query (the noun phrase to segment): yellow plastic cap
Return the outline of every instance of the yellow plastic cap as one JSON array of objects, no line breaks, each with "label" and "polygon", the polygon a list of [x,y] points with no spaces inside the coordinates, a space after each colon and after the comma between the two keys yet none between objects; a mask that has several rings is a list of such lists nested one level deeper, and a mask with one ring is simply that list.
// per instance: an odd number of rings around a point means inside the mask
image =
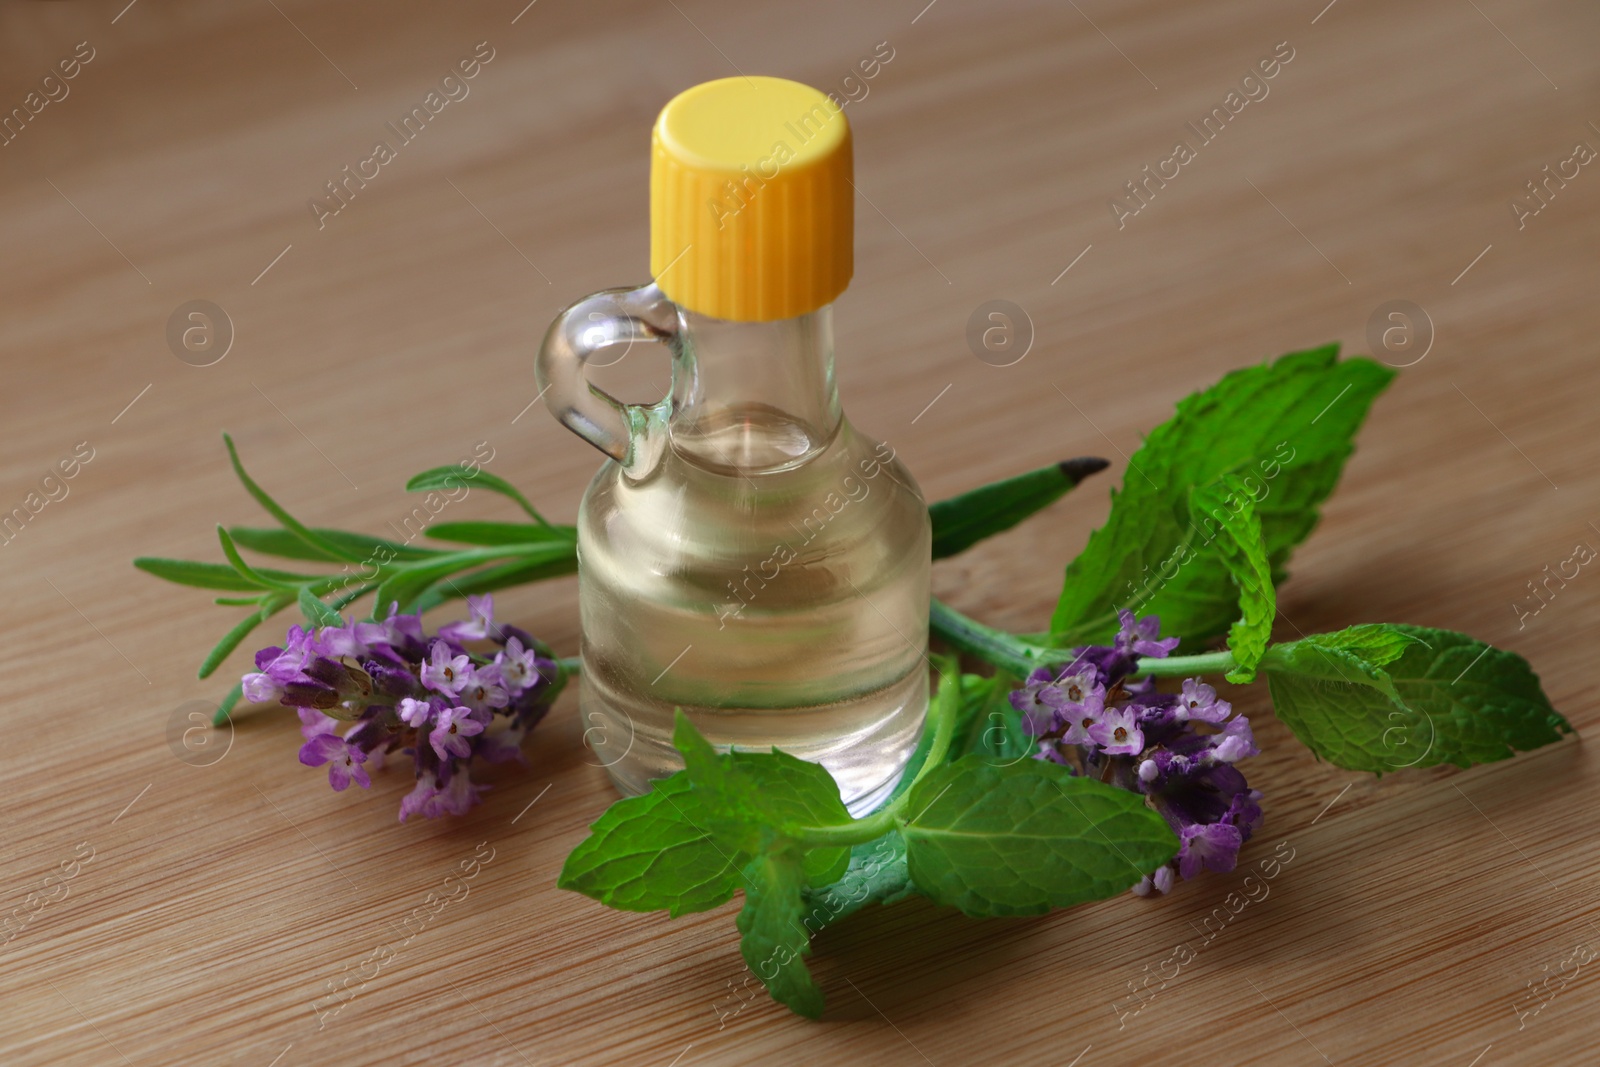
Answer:
[{"label": "yellow plastic cap", "polygon": [[847,287],[853,272],[852,142],[848,123],[840,107],[827,95],[801,83],[773,77],[743,76],[710,81],[682,92],[666,105],[653,128],[651,182],[651,270],[657,284],[674,303],[697,313],[732,321],[771,321],[805,314],[829,304]]}]

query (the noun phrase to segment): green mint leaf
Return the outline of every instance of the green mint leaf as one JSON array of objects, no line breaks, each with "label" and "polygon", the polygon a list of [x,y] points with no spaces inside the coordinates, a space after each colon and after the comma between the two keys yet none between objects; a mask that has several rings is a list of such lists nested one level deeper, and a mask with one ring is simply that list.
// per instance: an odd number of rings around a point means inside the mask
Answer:
[{"label": "green mint leaf", "polygon": [[[178,584],[208,589],[238,591],[258,591],[264,587],[245,578],[233,566],[211,563],[150,557],[138,557],[133,562],[136,567],[164,580]],[[256,573],[275,582],[297,582],[314,580],[315,576],[295,574],[264,568],[256,568]]]},{"label": "green mint leaf", "polygon": [[317,597],[307,587],[301,586],[298,595],[298,602],[304,616],[313,628],[332,627],[344,627],[344,621],[340,614]]},{"label": "green mint leaf", "polygon": [[1291,657],[1293,647],[1312,648],[1334,652],[1357,659],[1367,670],[1385,667],[1401,657],[1407,649],[1423,640],[1419,633],[1412,633],[1415,628],[1392,624],[1359,624],[1336,632],[1315,635],[1303,641],[1276,647],[1275,654]]},{"label": "green mint leaf", "polygon": [[1275,587],[1251,488],[1238,475],[1224,474],[1216,483],[1193,491],[1190,496],[1191,522],[1207,529],[1207,539],[1215,548],[1236,586],[1239,617],[1229,629],[1228,645],[1236,666],[1225,675],[1230,682],[1241,684],[1253,681],[1258,664],[1268,644],[1276,611]]},{"label": "green mint leaf", "polygon": [[980,541],[1010,528],[1056,501],[1087,477],[1108,467],[1108,461],[1094,457],[1083,457],[1068,460],[987,485],[950,499],[934,503],[929,508],[932,525],[932,557],[938,559],[956,555]]},{"label": "green mint leaf", "polygon": [[961,755],[978,755],[997,763],[1008,763],[1027,758],[1037,749],[1037,742],[1022,729],[1021,716],[1009,702],[1010,685],[1002,674],[981,680],[991,683],[985,688],[964,686],[964,715],[958,726]]},{"label": "green mint leaf", "polygon": [[1130,463],[1106,524],[1094,533],[1082,554],[1069,565],[1051,626],[1053,644],[1060,647],[1108,641],[1117,629],[1117,609],[1159,614],[1164,633],[1183,635],[1187,648],[1222,634],[1239,613],[1229,571],[1215,550],[1195,543],[1187,502],[1191,488],[1210,485],[1229,472],[1247,480],[1259,497],[1255,505],[1274,578],[1281,581],[1289,555],[1318,522],[1320,505],[1334,487],[1372,401],[1395,373],[1364,357],[1338,361],[1335,344],[1230,373],[1211,388],[1180,401],[1174,418],[1153,430]]},{"label": "green mint leaf", "polygon": [[1374,688],[1397,705],[1401,699],[1385,666],[1399,658],[1417,640],[1394,624],[1361,624],[1335,633],[1312,635],[1301,640],[1273,645],[1263,657],[1261,668],[1275,674],[1285,685],[1307,683]]},{"label": "green mint leaf", "polygon": [[[767,753],[737,752],[719,755],[680,710],[677,715],[673,743],[685,757],[686,773],[698,791],[704,793],[706,825],[723,846],[756,854],[772,834],[788,835],[804,828],[846,826],[852,821],[832,777],[822,767],[775,749]],[[806,872],[813,884],[825,884],[839,878],[847,867],[850,848],[842,846],[808,848],[803,856]]]},{"label": "green mint leaf", "polygon": [[[309,528],[320,540],[356,556],[369,565],[383,559],[416,560],[428,558],[441,554],[441,550],[413,546],[405,543],[349,531],[327,528]],[[229,532],[239,546],[261,553],[286,558],[336,562],[348,557],[336,557],[329,552],[309,545],[290,530],[279,528],[230,527]]]},{"label": "green mint leaf", "polygon": [[457,463],[427,470],[412,477],[406,484],[407,491],[424,492],[440,490],[451,491],[467,486],[480,487],[510,498],[541,526],[549,525],[517,489],[504,479],[481,468],[470,472]]},{"label": "green mint leaf", "polygon": [[702,794],[693,790],[687,773],[682,772],[655,782],[648,793],[616,802],[592,825],[590,836],[567,857],[557,884],[561,888],[580,892],[612,908],[634,911],[666,910],[671,917],[712,909],[728,901],[741,885],[741,869],[751,859],[748,853],[723,849],[708,829]]},{"label": "green mint leaf", "polygon": [[319,535],[301,523],[279,504],[245,471],[231,436],[224,432],[224,440],[234,472],[251,496],[270,514],[311,548],[319,549],[336,559],[356,563],[362,562],[363,557],[360,553],[351,551]]},{"label": "green mint leaf", "polygon": [[436,523],[427,528],[427,536],[440,540],[468,544],[488,546],[537,543],[543,541],[576,541],[576,528],[571,526],[539,525],[535,524],[481,521]]},{"label": "green mint leaf", "polygon": [[1572,728],[1550,704],[1527,660],[1459,633],[1395,624],[1362,626],[1272,647],[1262,660],[1277,715],[1317,756],[1344,768],[1378,772],[1448,763],[1463,767],[1502,759],[1555,741]]},{"label": "green mint leaf", "polygon": [[801,852],[791,844],[779,842],[751,860],[744,870],[745,900],[736,922],[741,935],[740,951],[745,961],[774,998],[802,1016],[815,1019],[823,1013],[823,997],[814,984],[803,959],[810,951],[810,937],[801,920],[805,910],[802,892],[806,881]]},{"label": "green mint leaf", "polygon": [[1167,824],[1134,793],[1088,778],[1071,776],[1066,769],[1033,758],[1000,765],[982,756],[969,756],[931,772],[908,795],[909,820],[901,823],[911,881],[929,898],[977,917],[1036,914],[1121,893],[1174,855],[1179,844]]},{"label": "green mint leaf", "polygon": [[818,889],[807,891],[806,897],[811,909],[807,916],[807,927],[814,933],[826,925],[844,918],[870,904],[892,904],[913,894],[915,890],[910,881],[904,838],[897,832],[891,831],[880,837],[851,848],[847,869],[837,880]]}]

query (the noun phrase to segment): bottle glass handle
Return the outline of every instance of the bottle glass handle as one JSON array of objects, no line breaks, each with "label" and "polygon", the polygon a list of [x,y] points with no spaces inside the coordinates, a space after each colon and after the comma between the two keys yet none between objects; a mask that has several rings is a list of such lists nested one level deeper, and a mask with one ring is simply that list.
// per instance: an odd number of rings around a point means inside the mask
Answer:
[{"label": "bottle glass handle", "polygon": [[671,394],[652,405],[627,404],[588,382],[584,368],[590,361],[602,367],[620,360],[635,342],[665,343],[671,348],[678,332],[678,309],[653,283],[639,288],[606,290],[587,297],[561,312],[548,331],[536,359],[536,378],[549,411],[565,426],[622,465],[629,477],[642,477],[656,466],[666,442],[665,428],[671,405]]}]

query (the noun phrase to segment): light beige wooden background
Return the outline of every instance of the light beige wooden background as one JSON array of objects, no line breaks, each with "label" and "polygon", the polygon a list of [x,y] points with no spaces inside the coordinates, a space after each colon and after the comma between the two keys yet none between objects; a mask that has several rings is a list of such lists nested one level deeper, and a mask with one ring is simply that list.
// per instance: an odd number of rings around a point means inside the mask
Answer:
[{"label": "light beige wooden background", "polygon": [[[1199,930],[1244,874],[1206,877],[1155,903],[1127,897],[1029,921],[977,923],[918,903],[863,915],[821,933],[814,962],[830,1011],[810,1024],[760,1000],[732,1015],[741,969],[730,907],[681,920],[613,913],[552,885],[563,858],[612,798],[567,697],[532,745],[530,771],[498,774],[487,804],[455,822],[396,824],[404,766],[340,795],[296,761],[297,726],[287,714],[242,715],[221,761],[193,767],[168,741],[185,703],[218,695],[193,669],[235,613],[131,569],[136,553],[220,559],[211,526],[263,518],[226,470],[219,433],[231,430],[256,474],[305,520],[381,532],[409,510],[403,479],[491,442],[490,466],[567,521],[599,456],[535,408],[530,354],[551,316],[577,295],[646,278],[647,133],[656,109],[686,85],[740,71],[790,75],[830,89],[883,41],[894,55],[852,105],[859,187],[856,282],[837,307],[840,382],[855,421],[900,450],[932,498],[1067,455],[1105,454],[1114,468],[1025,528],[935,570],[938,594],[984,619],[1024,630],[1043,626],[1062,567],[1097,523],[1140,433],[1231,367],[1335,338],[1363,352],[1369,316],[1386,300],[1413,300],[1432,319],[1433,346],[1379,402],[1339,492],[1283,591],[1284,633],[1387,619],[1460,628],[1527,655],[1580,731],[1596,726],[1595,616],[1600,580],[1585,570],[1520,627],[1514,605],[1545,568],[1600,540],[1595,409],[1600,174],[1588,165],[1520,229],[1509,205],[1531,179],[1600,139],[1595,8],[1551,0],[995,3],[958,0],[752,5],[699,0],[377,3],[6,0],[0,14],[0,106],[9,111],[83,40],[96,57],[0,154],[0,511],[21,504],[50,467],[86,441],[94,459],[0,553],[4,762],[0,902],[10,913],[65,861],[94,857],[2,950],[4,1064],[709,1063],[1441,1064],[1586,1063],[1596,1047],[1596,927],[1596,766],[1582,737],[1495,767],[1360,776],[1317,764],[1272,717],[1263,695],[1238,693],[1266,749],[1248,768],[1266,797],[1267,825],[1243,856],[1253,866],[1284,841],[1296,858],[1121,1029],[1115,1004]],[[495,56],[456,101],[321,230],[306,204],[482,41]],[[1106,203],[1285,40],[1295,57],[1214,143],[1119,231]],[[1025,307],[1037,337],[1021,364],[986,366],[963,340],[972,309],[996,297]],[[219,303],[236,331],[226,358],[201,369],[175,359],[164,337],[169,314],[191,298]],[[482,841],[495,855],[470,888],[375,975],[367,959]],[[501,611],[570,654],[577,648],[574,581],[503,595]],[[639,397],[663,387],[661,361],[640,351],[615,370]],[[321,1027],[312,1002],[357,973],[359,994]],[[477,493],[451,517],[510,518],[496,498]]]}]

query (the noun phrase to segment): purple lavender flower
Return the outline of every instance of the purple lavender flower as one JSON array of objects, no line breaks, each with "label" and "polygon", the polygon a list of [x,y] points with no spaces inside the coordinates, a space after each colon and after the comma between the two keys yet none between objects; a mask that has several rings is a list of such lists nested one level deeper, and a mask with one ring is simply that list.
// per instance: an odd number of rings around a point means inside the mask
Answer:
[{"label": "purple lavender flower", "polygon": [[1183,682],[1180,698],[1179,708],[1182,718],[1214,723],[1225,721],[1231,713],[1231,706],[1228,702],[1219,700],[1213,687],[1191,677]]},{"label": "purple lavender flower", "polygon": [[464,654],[452,656],[449,643],[443,640],[437,640],[432,643],[430,660],[421,665],[420,679],[425,686],[446,696],[455,697],[465,683],[471,663],[470,657]]},{"label": "purple lavender flower", "polygon": [[315,709],[309,708],[299,708],[298,714],[302,724],[301,731],[305,740],[309,741],[320,735],[334,732],[338,724],[336,720]]},{"label": "purple lavender flower", "polygon": [[498,668],[501,680],[510,688],[524,688],[532,684],[537,678],[539,671],[536,651],[526,647],[517,636],[510,636],[506,642],[504,649],[495,656],[494,665]]},{"label": "purple lavender flower", "polygon": [[476,785],[471,782],[467,770],[458,766],[453,773],[449,782],[437,796],[436,800],[439,810],[444,813],[463,815],[473,806],[481,801],[481,795],[489,787]]},{"label": "purple lavender flower", "polygon": [[1160,692],[1153,677],[1133,682],[1140,657],[1165,658],[1180,640],[1159,637],[1159,619],[1153,615],[1139,619],[1122,610],[1119,632],[1110,646],[1088,646],[1075,650],[1073,662],[1055,671],[1040,667],[1009,698],[1021,716],[1024,730],[1036,739],[1035,757],[1139,793],[1168,823],[1181,843],[1174,860],[1141,879],[1132,889],[1138,895],[1165,894],[1178,876],[1189,879],[1205,870],[1228,871],[1261,818],[1260,793],[1251,789],[1233,763],[1259,753],[1247,718],[1236,715],[1211,686],[1194,677],[1183,681],[1180,693]]},{"label": "purple lavender flower", "polygon": [[1094,732],[1100,726],[1105,710],[1103,689],[1098,689],[1087,694],[1082,702],[1075,706],[1070,715],[1066,717],[1065,728],[1059,740],[1064,744],[1081,746],[1090,752],[1100,746]]},{"label": "purple lavender flower", "polygon": [[1180,849],[1176,858],[1179,874],[1186,879],[1195,878],[1203,868],[1225,874],[1234,869],[1243,838],[1240,828],[1228,823],[1219,822],[1211,824],[1194,824],[1184,827],[1180,832]]},{"label": "purple lavender flower", "polygon": [[1164,658],[1181,642],[1179,637],[1159,639],[1159,618],[1153,614],[1136,621],[1131,611],[1119,610],[1118,615],[1121,628],[1114,641],[1114,648],[1120,652],[1155,658]]},{"label": "purple lavender flower", "polygon": [[[424,632],[418,615],[401,615],[392,604],[386,620],[308,630],[291,627],[284,646],[264,649],[256,656],[256,669],[243,678],[245,695],[258,702],[276,702],[297,708],[304,740],[299,758],[307,766],[328,766],[330,785],[338,792],[354,781],[365,789],[390,753],[403,752],[412,756],[416,784],[400,803],[399,819],[463,814],[480,801],[488,787],[472,782],[468,765],[478,757],[487,762],[525,762],[521,748],[528,732],[542,719],[560,689],[564,674],[545,646],[514,626],[494,623],[492,596],[470,598],[471,619],[448,625],[432,638]],[[489,652],[472,651],[467,643],[485,640],[502,646]],[[340,720],[351,724],[339,735]]]},{"label": "purple lavender flower", "polygon": [[438,633],[439,637],[456,644],[463,644],[468,641],[486,639],[494,633],[493,610],[493,599],[491,595],[475,596],[469,595],[467,599],[469,608],[469,619],[449,623],[441,627]]},{"label": "purple lavender flower", "polygon": [[435,802],[439,791],[435,774],[430,771],[421,773],[417,776],[415,788],[402,799],[399,814],[399,821],[404,822],[412,814],[422,814],[428,817],[436,817],[438,813],[435,809]]},{"label": "purple lavender flower", "polygon": [[481,710],[505,708],[509,703],[508,691],[499,683],[499,670],[494,664],[479,668],[469,668],[457,698],[472,710]]},{"label": "purple lavender flower", "polygon": [[1251,728],[1248,720],[1241,716],[1233,719],[1226,724],[1220,734],[1216,736],[1211,758],[1220,762],[1233,763],[1240,759],[1259,754],[1259,748],[1255,745]]},{"label": "purple lavender flower", "polygon": [[442,761],[452,756],[467,757],[472,753],[467,739],[483,732],[486,723],[473,717],[478,714],[467,707],[458,706],[445,709],[438,714],[434,728],[429,735],[429,742]]},{"label": "purple lavender flower", "polygon": [[1088,729],[1089,736],[1099,747],[1104,755],[1138,755],[1144,748],[1144,736],[1137,723],[1137,714],[1132,707],[1108,708],[1098,722]]},{"label": "purple lavender flower", "polygon": [[434,713],[434,709],[431,701],[408,698],[402,699],[396,709],[399,718],[409,727],[418,728],[426,726]]},{"label": "purple lavender flower", "polygon": [[334,733],[318,733],[300,748],[299,761],[308,766],[329,765],[329,781],[334,791],[343,791],[353,779],[363,788],[369,788],[371,783],[366,771],[361,765],[367,761],[367,753]]}]

